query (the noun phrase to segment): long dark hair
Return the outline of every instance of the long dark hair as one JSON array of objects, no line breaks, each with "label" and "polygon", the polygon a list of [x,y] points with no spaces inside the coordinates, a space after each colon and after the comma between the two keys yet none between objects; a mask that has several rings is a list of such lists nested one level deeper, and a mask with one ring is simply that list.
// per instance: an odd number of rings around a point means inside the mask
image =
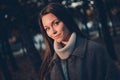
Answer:
[{"label": "long dark hair", "polygon": [[43,62],[41,66],[40,72],[40,76],[43,77],[44,77],[46,73],[49,68],[48,66],[52,58],[54,53],[53,44],[53,40],[49,37],[48,36],[46,33],[46,32],[43,27],[42,20],[42,16],[47,15],[45,14],[51,13],[53,14],[64,23],[70,32],[76,32],[76,34],[82,37],[84,37],[82,33],[78,27],[78,26],[71,15],[69,13],[68,9],[64,6],[62,4],[56,3],[52,3],[48,4],[45,8],[42,9],[39,15],[39,21],[41,33],[42,34],[45,41],[46,49],[44,56]]}]

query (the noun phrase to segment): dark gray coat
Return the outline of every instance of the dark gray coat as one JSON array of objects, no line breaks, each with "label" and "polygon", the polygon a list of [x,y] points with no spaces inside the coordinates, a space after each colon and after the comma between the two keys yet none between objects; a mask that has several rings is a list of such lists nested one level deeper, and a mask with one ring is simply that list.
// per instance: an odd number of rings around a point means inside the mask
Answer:
[{"label": "dark gray coat", "polygon": [[[68,58],[67,62],[68,66],[67,64],[68,72],[69,80],[120,80],[119,76],[118,75],[118,71],[116,67],[110,59],[107,53],[104,48],[100,45],[92,41],[86,40],[87,39],[82,39],[79,37],[77,37],[75,47],[73,52],[71,56]],[[46,75],[45,80],[65,80],[64,77],[61,66],[60,60],[56,54],[55,53],[53,60],[51,62],[50,67],[51,67],[50,69]]]}]

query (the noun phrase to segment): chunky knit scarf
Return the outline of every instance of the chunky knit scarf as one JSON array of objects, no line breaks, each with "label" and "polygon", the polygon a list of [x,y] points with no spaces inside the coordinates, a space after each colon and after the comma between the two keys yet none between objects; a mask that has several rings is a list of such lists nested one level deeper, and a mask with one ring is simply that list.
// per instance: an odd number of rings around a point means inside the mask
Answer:
[{"label": "chunky knit scarf", "polygon": [[76,33],[73,32],[71,35],[71,36],[67,44],[66,44],[63,48],[61,44],[56,42],[55,40],[54,43],[54,49],[57,54],[60,58],[60,59],[64,60],[68,58],[71,54],[74,48],[75,43],[76,39]]}]

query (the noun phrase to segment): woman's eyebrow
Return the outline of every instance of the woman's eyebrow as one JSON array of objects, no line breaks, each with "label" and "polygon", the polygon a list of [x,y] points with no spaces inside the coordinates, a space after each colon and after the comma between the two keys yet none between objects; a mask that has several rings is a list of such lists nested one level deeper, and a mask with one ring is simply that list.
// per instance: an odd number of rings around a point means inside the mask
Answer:
[{"label": "woman's eyebrow", "polygon": [[56,20],[57,20],[59,19],[55,19],[51,22],[52,24],[53,25]]},{"label": "woman's eyebrow", "polygon": [[52,25],[55,21],[60,20],[57,18],[56,19],[52,21]]},{"label": "woman's eyebrow", "polygon": [[[57,18],[55,19],[52,21],[51,21],[50,25],[51,23],[51,27],[53,25],[56,20],[60,20]],[[45,28],[49,27],[46,25],[45,26],[43,25],[44,29]]]}]

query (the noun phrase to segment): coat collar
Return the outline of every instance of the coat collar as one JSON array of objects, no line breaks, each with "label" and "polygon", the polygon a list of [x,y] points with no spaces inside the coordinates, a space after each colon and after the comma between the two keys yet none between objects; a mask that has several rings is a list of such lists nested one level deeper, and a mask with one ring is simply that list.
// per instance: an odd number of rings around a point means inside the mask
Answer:
[{"label": "coat collar", "polygon": [[87,49],[87,45],[88,41],[86,38],[82,38],[78,36],[76,40],[76,42],[74,50],[72,55],[81,57],[82,59],[84,57]]}]

